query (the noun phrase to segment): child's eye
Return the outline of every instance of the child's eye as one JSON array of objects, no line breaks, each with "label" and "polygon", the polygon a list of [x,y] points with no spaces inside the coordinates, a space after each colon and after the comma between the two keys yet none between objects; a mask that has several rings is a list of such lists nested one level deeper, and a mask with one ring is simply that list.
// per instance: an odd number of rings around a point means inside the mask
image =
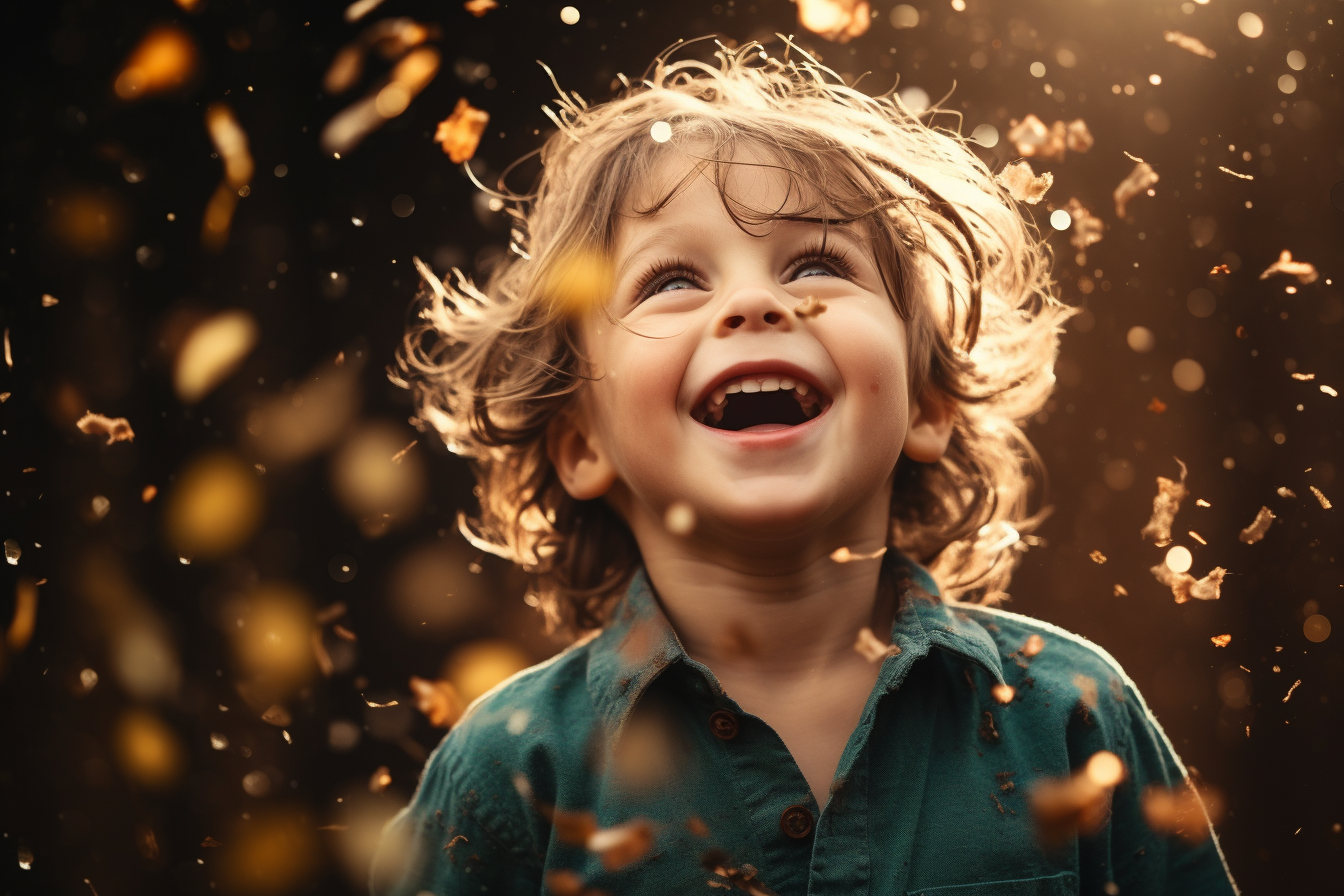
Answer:
[{"label": "child's eye", "polygon": [[791,279],[796,280],[810,277],[821,276],[835,277],[848,280],[854,276],[854,268],[847,258],[839,251],[834,249],[828,249],[824,251],[809,251],[797,260]]},{"label": "child's eye", "polygon": [[809,262],[795,269],[794,275],[794,279],[799,279],[807,277],[822,276],[839,276],[830,264],[819,262]]},{"label": "child's eye", "polygon": [[689,278],[685,276],[674,276],[669,279],[664,280],[651,290],[650,294],[698,288],[697,284]]},{"label": "child's eye", "polygon": [[640,281],[635,290],[636,302],[641,302],[656,294],[701,288],[696,271],[683,260],[674,260],[668,264],[656,267],[648,272]]}]

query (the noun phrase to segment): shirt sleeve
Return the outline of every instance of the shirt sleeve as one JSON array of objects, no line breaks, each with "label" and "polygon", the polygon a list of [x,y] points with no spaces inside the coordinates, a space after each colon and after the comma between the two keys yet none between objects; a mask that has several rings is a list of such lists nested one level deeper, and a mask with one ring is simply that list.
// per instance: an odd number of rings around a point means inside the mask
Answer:
[{"label": "shirt sleeve", "polygon": [[505,896],[541,893],[541,866],[531,845],[531,835],[520,825],[511,824],[497,806],[483,805],[479,789],[456,787],[452,753],[456,745],[449,736],[431,756],[411,802],[387,823],[383,830],[370,871],[370,896],[453,896],[478,893]]},{"label": "shirt sleeve", "polygon": [[[1124,701],[1128,725],[1117,745],[1130,775],[1115,791],[1112,808],[1110,853],[1116,882],[1121,893],[1186,894],[1190,896],[1233,896],[1240,893],[1233,881],[1204,806],[1163,730],[1137,693],[1127,688]],[[1149,799],[1160,799],[1169,794],[1171,811],[1162,813],[1163,818],[1145,816],[1145,791],[1151,788]]]}]

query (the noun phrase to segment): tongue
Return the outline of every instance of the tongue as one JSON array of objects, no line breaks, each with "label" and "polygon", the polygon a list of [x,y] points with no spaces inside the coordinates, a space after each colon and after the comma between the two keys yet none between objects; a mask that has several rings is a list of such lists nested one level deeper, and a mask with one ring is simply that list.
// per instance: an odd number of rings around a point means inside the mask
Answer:
[{"label": "tongue", "polygon": [[778,431],[783,429],[792,428],[789,424],[775,423],[765,423],[744,428],[739,432],[764,433]]}]

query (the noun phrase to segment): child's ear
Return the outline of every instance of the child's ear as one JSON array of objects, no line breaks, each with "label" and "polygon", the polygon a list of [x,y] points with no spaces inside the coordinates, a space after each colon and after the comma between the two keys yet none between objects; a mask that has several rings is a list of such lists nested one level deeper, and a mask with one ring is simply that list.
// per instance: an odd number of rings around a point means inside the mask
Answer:
[{"label": "child's ear", "polygon": [[594,431],[583,408],[575,406],[560,413],[552,421],[547,430],[547,453],[566,492],[576,500],[589,500],[605,495],[616,479],[616,472]]},{"label": "child's ear", "polygon": [[928,386],[911,406],[909,425],[903,453],[913,461],[925,463],[937,462],[945,454],[950,440],[956,411],[951,400],[937,389]]}]

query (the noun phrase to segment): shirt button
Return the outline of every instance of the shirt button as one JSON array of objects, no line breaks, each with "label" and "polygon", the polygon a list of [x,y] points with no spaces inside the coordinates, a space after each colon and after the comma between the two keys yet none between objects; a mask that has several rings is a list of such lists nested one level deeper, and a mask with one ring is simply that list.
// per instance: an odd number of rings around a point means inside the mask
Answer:
[{"label": "shirt button", "polygon": [[731,740],[737,736],[739,729],[738,717],[732,712],[725,710],[718,710],[711,714],[709,720],[712,733],[720,740]]},{"label": "shirt button", "polygon": [[784,833],[791,838],[800,839],[805,837],[811,832],[813,825],[813,815],[807,807],[800,805],[793,805],[784,810],[780,818],[780,826]]}]

